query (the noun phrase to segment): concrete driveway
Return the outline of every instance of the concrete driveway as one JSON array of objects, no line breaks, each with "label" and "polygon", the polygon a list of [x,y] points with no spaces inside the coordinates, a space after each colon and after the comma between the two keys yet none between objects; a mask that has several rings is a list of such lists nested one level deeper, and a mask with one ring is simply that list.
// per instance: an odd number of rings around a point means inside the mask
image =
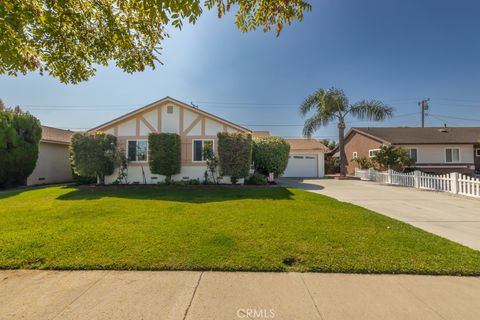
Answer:
[{"label": "concrete driveway", "polygon": [[200,320],[270,319],[281,320],[312,320],[353,319],[357,320],[404,319],[448,319],[477,320],[480,313],[480,279],[469,277],[327,274],[214,272],[58,271],[42,271],[19,270],[15,271],[0,271],[0,319],[33,319],[37,320],[52,319],[101,320],[105,319]]},{"label": "concrete driveway", "polygon": [[342,201],[349,202],[369,209],[420,228],[427,231],[480,251],[480,200],[465,198],[444,193],[426,191],[410,188],[383,185],[373,182],[354,180],[315,179],[281,179],[280,182],[286,186],[294,187],[332,197]]}]

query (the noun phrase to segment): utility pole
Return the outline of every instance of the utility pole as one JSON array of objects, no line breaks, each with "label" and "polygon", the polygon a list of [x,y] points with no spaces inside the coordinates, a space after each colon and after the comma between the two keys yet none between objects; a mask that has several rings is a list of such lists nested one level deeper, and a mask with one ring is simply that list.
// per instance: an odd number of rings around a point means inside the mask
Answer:
[{"label": "utility pole", "polygon": [[428,99],[423,99],[422,101],[418,102],[418,104],[421,108],[421,127],[424,128],[425,124],[425,111],[428,110],[429,106],[428,103],[430,99],[431,98],[426,98]]}]

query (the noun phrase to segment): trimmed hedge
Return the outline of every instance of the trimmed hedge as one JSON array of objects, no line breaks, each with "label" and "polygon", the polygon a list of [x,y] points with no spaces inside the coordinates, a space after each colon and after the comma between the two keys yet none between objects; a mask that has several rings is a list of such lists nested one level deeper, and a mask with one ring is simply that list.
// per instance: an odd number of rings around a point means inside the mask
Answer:
[{"label": "trimmed hedge", "polygon": [[5,187],[20,184],[24,184],[29,175],[33,172],[38,158],[39,148],[39,144],[41,137],[41,126],[39,120],[32,115],[23,113],[19,111],[17,112],[8,110],[4,111],[0,111],[0,187]]},{"label": "trimmed hedge", "polygon": [[232,183],[235,184],[239,178],[243,178],[248,176],[252,157],[252,139],[250,134],[234,133],[220,132],[217,134],[218,140],[218,150],[220,170],[222,175],[230,176]]},{"label": "trimmed hedge", "polygon": [[253,160],[256,171],[268,176],[272,172],[275,177],[281,176],[287,168],[290,146],[285,139],[278,137],[270,136],[268,137],[258,137],[254,139],[253,150]]},{"label": "trimmed hedge", "polygon": [[98,177],[99,183],[103,184],[104,182],[105,176],[113,174],[115,167],[118,152],[117,147],[117,139],[115,136],[101,132],[97,132],[93,133],[76,133],[71,137],[70,154],[71,163],[75,174],[84,177]]},{"label": "trimmed hedge", "polygon": [[152,173],[166,176],[166,180],[171,180],[172,175],[180,173],[181,167],[181,139],[179,135],[174,133],[150,133],[148,140],[149,160],[150,170]]}]

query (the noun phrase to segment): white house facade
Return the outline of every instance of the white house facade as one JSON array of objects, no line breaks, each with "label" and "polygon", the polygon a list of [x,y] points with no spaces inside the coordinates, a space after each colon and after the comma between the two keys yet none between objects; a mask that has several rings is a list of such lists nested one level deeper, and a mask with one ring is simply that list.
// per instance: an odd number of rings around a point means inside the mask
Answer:
[{"label": "white house facade", "polygon": [[[127,181],[131,183],[150,184],[164,181],[165,177],[161,175],[151,173],[149,168],[148,155],[148,134],[153,133],[175,133],[181,136],[181,173],[171,176],[173,180],[203,179],[207,164],[203,158],[203,149],[207,146],[213,146],[213,151],[217,153],[217,132],[230,132],[249,133],[249,130],[231,122],[169,97],[160,100],[97,127],[88,131],[91,132],[100,131],[117,136],[118,147],[124,151],[128,161],[127,172]],[[105,178],[105,183],[112,183],[118,179],[118,168],[113,174]],[[222,182],[229,183],[229,177],[224,177]]]}]

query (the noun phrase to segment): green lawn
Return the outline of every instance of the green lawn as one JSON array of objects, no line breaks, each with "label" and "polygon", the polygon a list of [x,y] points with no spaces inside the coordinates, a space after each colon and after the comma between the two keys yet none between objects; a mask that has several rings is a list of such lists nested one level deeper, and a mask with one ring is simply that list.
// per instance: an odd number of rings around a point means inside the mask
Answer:
[{"label": "green lawn", "polygon": [[480,252],[465,247],[360,207],[296,189],[251,187],[140,187],[50,187],[20,192],[0,193],[0,268],[81,269],[202,270],[301,271],[372,273],[407,273],[480,275]]}]

